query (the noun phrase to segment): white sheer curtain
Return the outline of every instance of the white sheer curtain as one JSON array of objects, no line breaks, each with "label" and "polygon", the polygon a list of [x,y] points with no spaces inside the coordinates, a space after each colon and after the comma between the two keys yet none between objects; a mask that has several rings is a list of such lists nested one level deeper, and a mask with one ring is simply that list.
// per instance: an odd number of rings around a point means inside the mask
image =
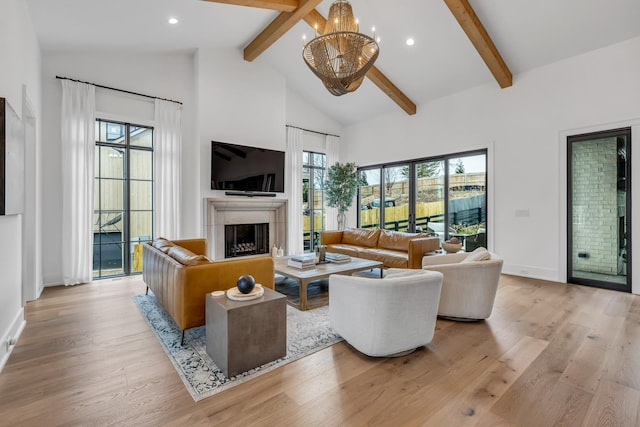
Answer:
[{"label": "white sheer curtain", "polygon": [[62,79],[61,144],[62,189],[62,273],[65,286],[91,282],[92,276],[94,180],[95,138],[95,86]]},{"label": "white sheer curtain", "polygon": [[287,157],[288,175],[290,179],[289,187],[290,191],[288,214],[288,254],[298,254],[304,252],[303,239],[302,200],[302,179],[303,157],[303,131],[300,129],[289,127],[287,129]]},{"label": "white sheer curtain", "polygon": [[181,176],[181,147],[182,143],[181,120],[181,105],[173,102],[155,99],[154,152],[154,213],[155,217],[154,226],[155,237],[164,237],[170,239],[180,238]]},{"label": "white sheer curtain", "polygon": [[[334,164],[339,161],[339,137],[331,135],[327,135],[325,140],[326,162],[326,170]],[[338,210],[336,208],[326,206],[326,221],[325,228],[328,230],[338,230],[337,218]]]}]

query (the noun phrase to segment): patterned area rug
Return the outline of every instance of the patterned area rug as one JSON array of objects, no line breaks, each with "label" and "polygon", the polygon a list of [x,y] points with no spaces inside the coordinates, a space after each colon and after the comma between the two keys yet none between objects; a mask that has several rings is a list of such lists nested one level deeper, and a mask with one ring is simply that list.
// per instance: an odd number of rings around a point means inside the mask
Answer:
[{"label": "patterned area rug", "polygon": [[307,311],[300,311],[287,305],[287,353],[285,357],[231,378],[226,378],[206,352],[206,341],[205,326],[190,329],[185,332],[185,346],[180,346],[181,332],[173,320],[159,304],[153,294],[148,295],[135,295],[134,299],[140,310],[159,340],[194,400],[198,401],[223,391],[284,365],[332,345],[343,339],[329,327],[328,306],[322,307]]}]

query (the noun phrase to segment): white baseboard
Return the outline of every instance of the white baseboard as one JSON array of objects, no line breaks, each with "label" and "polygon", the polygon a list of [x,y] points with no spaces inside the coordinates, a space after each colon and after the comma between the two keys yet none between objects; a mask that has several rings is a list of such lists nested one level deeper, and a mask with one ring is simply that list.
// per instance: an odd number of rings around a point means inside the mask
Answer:
[{"label": "white baseboard", "polygon": [[44,288],[49,287],[63,286],[63,283],[55,282],[51,282],[53,283],[43,283],[42,286],[42,290],[44,290]]},{"label": "white baseboard", "polygon": [[20,308],[20,309],[8,330],[5,332],[0,341],[0,372],[2,371],[15,345],[7,346],[7,342],[11,339],[17,342],[26,324],[24,317],[24,308]]},{"label": "white baseboard", "polygon": [[565,279],[558,279],[558,271],[550,269],[546,269],[540,268],[524,265],[504,264],[501,273],[511,275],[525,277],[543,280],[559,282],[565,282]]}]

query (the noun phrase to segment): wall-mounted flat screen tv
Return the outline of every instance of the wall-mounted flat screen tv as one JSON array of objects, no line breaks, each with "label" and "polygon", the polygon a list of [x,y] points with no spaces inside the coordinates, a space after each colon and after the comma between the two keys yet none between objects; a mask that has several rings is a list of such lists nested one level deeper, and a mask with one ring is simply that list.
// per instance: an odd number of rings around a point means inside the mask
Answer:
[{"label": "wall-mounted flat screen tv", "polygon": [[285,152],[262,148],[232,144],[224,142],[211,141],[211,189],[248,192],[284,192]]}]

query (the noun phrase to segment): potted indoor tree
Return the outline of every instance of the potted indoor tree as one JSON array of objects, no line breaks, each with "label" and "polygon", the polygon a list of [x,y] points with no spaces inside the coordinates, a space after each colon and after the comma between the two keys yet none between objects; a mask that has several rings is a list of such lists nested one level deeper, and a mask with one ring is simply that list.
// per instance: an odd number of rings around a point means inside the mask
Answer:
[{"label": "potted indoor tree", "polygon": [[338,212],[337,217],[338,229],[343,230],[345,226],[346,217],[345,213],[352,205],[359,181],[357,171],[357,167],[355,163],[336,163],[329,167],[325,184],[325,193],[327,200],[327,206],[337,208]]}]

